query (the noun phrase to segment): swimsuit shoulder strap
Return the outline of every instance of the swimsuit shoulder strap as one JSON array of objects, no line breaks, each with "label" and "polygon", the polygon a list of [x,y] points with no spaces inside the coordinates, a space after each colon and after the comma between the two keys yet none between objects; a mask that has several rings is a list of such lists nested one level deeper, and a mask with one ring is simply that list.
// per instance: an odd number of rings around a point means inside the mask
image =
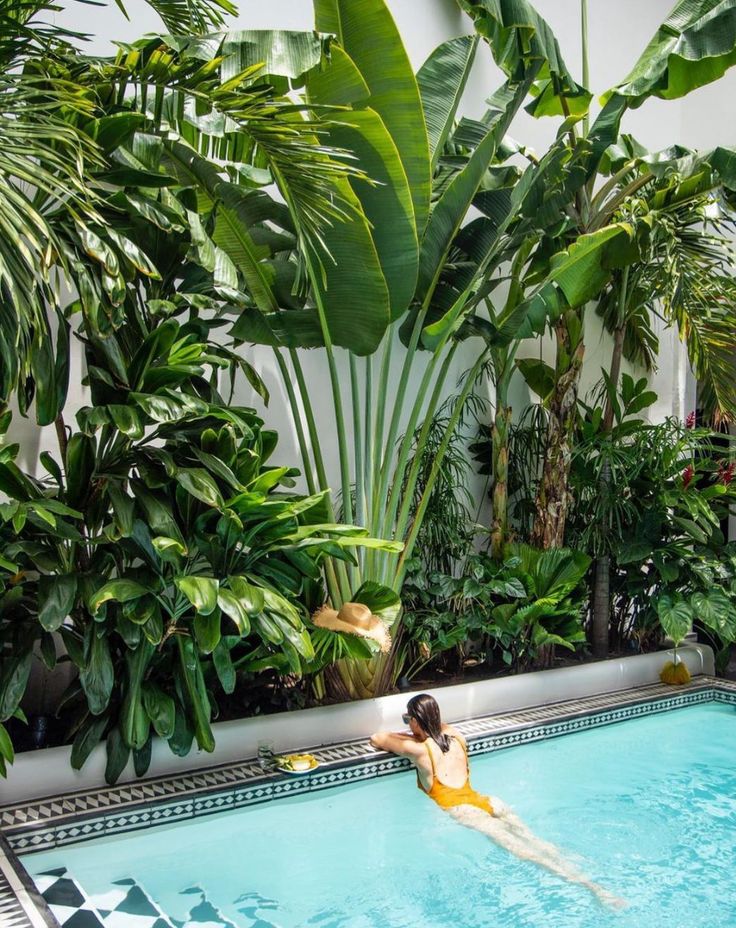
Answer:
[{"label": "swimsuit shoulder strap", "polygon": [[434,758],[429,745],[429,738],[424,741],[425,747],[429,756],[432,772],[433,778],[437,777],[436,776]]}]

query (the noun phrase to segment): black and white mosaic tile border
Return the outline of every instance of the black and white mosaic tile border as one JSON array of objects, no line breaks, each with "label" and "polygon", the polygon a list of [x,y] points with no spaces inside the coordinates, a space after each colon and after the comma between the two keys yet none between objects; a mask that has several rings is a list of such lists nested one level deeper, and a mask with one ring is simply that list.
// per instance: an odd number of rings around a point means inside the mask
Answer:
[{"label": "black and white mosaic tile border", "polygon": [[[250,761],[205,769],[177,777],[164,777],[125,785],[58,796],[19,804],[0,806],[0,828],[8,844],[8,854],[22,854],[77,843],[94,838],[185,820],[296,794],[311,792],[397,772],[408,767],[408,761],[372,749],[365,740],[311,749],[320,762],[320,771],[301,777],[265,773],[256,762]],[[480,754],[642,716],[714,700],[736,704],[736,683],[709,677],[698,677],[687,687],[673,692],[671,687],[659,684],[460,722],[456,726],[468,739],[470,754]],[[0,926],[4,926],[2,905],[12,906],[15,896],[0,882]],[[34,922],[9,921],[10,928],[25,928]]]},{"label": "black and white mosaic tile border", "polygon": [[[372,749],[365,740],[311,749],[320,762],[320,771],[299,778],[265,772],[253,761],[211,768],[177,777],[161,778],[0,807],[0,827],[14,850],[23,853],[203,815],[391,773],[408,767],[408,761]],[[673,692],[672,688],[660,684],[460,722],[457,726],[469,741],[470,753],[477,754],[535,740],[539,740],[647,714],[716,699],[736,703],[736,683],[701,676],[685,689]]]}]

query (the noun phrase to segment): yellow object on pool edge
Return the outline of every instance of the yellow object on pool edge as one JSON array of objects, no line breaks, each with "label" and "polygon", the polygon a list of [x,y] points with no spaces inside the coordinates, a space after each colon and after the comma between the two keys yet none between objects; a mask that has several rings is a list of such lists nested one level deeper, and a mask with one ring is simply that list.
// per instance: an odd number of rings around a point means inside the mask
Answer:
[{"label": "yellow object on pool edge", "polygon": [[319,766],[318,762],[314,756],[310,754],[289,754],[276,758],[276,763],[279,768],[288,772],[307,772]]},{"label": "yellow object on pool edge", "polygon": [[660,673],[660,678],[661,682],[671,685],[683,685],[691,681],[691,677],[690,672],[685,664],[680,661],[676,663],[670,661],[665,665]]}]

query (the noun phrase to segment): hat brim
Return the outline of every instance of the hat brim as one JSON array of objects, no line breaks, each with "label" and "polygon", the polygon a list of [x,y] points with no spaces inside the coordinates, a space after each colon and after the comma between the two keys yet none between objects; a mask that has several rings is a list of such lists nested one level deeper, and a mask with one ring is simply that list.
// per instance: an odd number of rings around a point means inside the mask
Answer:
[{"label": "hat brim", "polygon": [[377,642],[383,652],[387,652],[391,645],[391,636],[383,621],[378,617],[373,615],[367,627],[360,627],[340,619],[336,610],[326,607],[314,614],[312,620],[316,626],[338,632],[356,635],[360,637],[369,638]]}]

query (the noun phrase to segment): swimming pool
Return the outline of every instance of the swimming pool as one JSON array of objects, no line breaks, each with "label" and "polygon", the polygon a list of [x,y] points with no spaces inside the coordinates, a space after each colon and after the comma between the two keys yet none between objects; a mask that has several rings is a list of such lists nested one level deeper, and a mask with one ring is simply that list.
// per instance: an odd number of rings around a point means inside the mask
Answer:
[{"label": "swimming pool", "polygon": [[[732,872],[736,849],[736,707],[710,702],[479,756],[471,761],[474,787],[504,798],[538,834],[560,846],[593,878],[630,902],[624,912],[605,911],[587,892],[508,855],[481,836],[458,826],[416,789],[412,773],[376,778],[325,792],[304,794],[184,823],[24,856],[24,863],[62,923],[76,910],[77,892],[89,898],[83,905],[107,928],[154,928],[235,925],[239,928],[379,928],[485,928],[544,928],[736,927],[736,894]],[[53,886],[66,892],[67,905],[53,903]]]}]

